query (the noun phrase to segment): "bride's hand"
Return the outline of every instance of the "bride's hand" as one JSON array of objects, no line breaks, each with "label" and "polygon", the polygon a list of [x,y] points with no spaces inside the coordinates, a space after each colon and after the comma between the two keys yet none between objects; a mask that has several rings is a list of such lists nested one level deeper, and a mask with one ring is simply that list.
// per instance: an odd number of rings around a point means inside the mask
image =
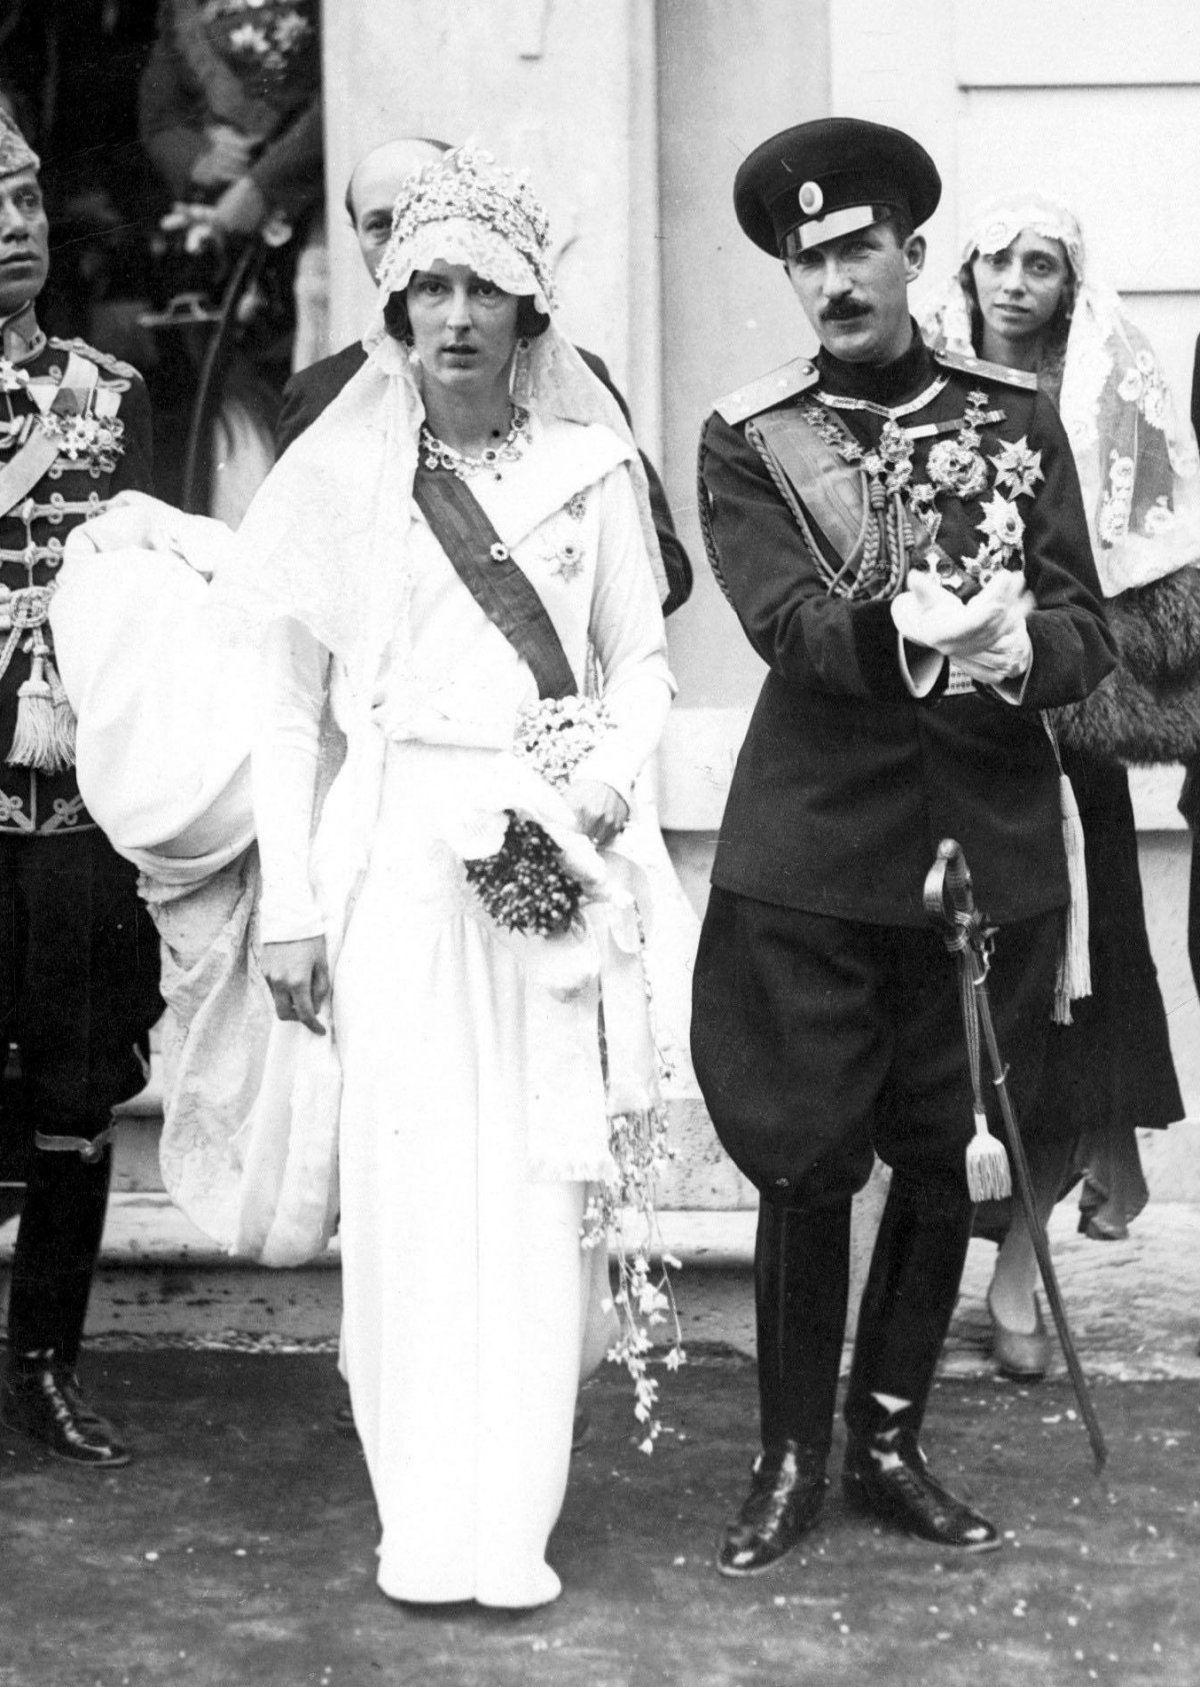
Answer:
[{"label": "bride's hand", "polygon": [[583,779],[570,782],[562,794],[575,815],[578,828],[598,848],[604,848],[622,831],[629,818],[629,808],[625,801],[612,787],[598,780]]},{"label": "bride's hand", "polygon": [[265,943],[262,947],[261,970],[271,990],[277,1016],[281,1021],[297,1021],[315,1034],[325,1036],[325,1028],[317,1017],[329,994],[330,986],[325,937],[319,936],[288,942]]}]

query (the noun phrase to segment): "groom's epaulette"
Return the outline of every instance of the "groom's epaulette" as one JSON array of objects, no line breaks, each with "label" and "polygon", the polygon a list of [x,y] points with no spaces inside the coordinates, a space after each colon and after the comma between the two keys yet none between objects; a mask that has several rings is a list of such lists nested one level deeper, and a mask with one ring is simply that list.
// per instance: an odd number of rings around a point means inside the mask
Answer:
[{"label": "groom's epaulette", "polygon": [[126,380],[141,378],[134,366],[110,353],[101,350],[91,345],[79,337],[67,338],[50,335],[48,344],[55,349],[79,354],[110,374]]},{"label": "groom's epaulette", "polygon": [[966,374],[1028,390],[1036,390],[1038,385],[1036,373],[1017,369],[997,363],[943,349],[934,352],[935,360],[944,367]]},{"label": "groom's epaulette", "polygon": [[819,377],[817,367],[808,359],[796,358],[714,402],[712,409],[728,424],[732,426],[793,397],[815,385]]}]

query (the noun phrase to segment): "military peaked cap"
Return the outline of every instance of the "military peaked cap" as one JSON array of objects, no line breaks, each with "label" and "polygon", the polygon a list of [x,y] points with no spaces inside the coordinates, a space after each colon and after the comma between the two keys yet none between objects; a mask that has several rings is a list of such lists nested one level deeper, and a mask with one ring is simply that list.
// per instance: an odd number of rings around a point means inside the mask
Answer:
[{"label": "military peaked cap", "polygon": [[827,118],[791,127],[760,144],[743,162],[734,181],[734,206],[741,228],[757,246],[775,256],[782,255],[787,237],[795,232],[803,249],[861,229],[878,220],[875,207],[886,206],[905,211],[916,228],[934,212],[941,195],[941,179],[931,157],[915,140],[897,129],[852,118]]}]

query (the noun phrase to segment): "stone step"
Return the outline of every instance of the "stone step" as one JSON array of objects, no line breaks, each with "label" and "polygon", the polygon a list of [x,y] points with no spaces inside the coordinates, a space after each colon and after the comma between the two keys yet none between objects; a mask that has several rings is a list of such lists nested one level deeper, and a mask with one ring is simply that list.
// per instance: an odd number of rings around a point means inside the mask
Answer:
[{"label": "stone step", "polygon": [[[275,1270],[229,1256],[185,1217],[162,1192],[122,1190],[112,1194],[101,1257],[90,1301],[88,1343],[119,1346],[150,1342],[234,1346],[250,1343],[288,1348],[335,1347],[341,1311],[340,1255],[337,1237],[320,1257],[299,1268]],[[662,1245],[694,1277],[745,1285],[752,1264],[755,1213],[698,1212],[661,1214]],[[15,1216],[0,1225],[0,1295],[6,1286],[18,1222]],[[630,1219],[627,1232],[632,1239],[637,1229]]]},{"label": "stone step", "polygon": [[[319,1259],[300,1269],[275,1271],[226,1256],[159,1193],[119,1192],[114,1195],[89,1316],[88,1343],[99,1346],[204,1346],[336,1351],[341,1305],[340,1260],[336,1241]],[[1056,1267],[1084,1368],[1091,1377],[1111,1381],[1184,1377],[1200,1381],[1200,1204],[1154,1201],[1124,1242],[1096,1243],[1078,1235],[1074,1210],[1065,1202],[1052,1217],[1050,1232]],[[659,1215],[663,1246],[682,1263],[673,1278],[684,1342],[754,1355],[753,1262],[755,1213],[679,1211]],[[942,1361],[944,1374],[982,1378],[992,1375],[985,1295],[996,1255],[992,1244],[972,1241],[960,1301]],[[5,1289],[17,1221],[0,1225],[0,1296]],[[856,1306],[866,1252],[860,1238],[851,1297]],[[860,1207],[868,1246],[870,1208]],[[1064,1375],[1062,1359],[1056,1357],[1050,1374]]]}]

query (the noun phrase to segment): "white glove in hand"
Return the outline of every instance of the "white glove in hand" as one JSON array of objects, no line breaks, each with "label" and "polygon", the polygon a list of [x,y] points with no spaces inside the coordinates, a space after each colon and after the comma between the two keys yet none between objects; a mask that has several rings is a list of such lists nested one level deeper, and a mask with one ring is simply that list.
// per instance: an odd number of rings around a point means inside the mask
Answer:
[{"label": "white glove in hand", "polygon": [[916,569],[909,574],[905,590],[891,604],[892,621],[905,639],[953,658],[961,666],[965,659],[989,652],[1002,653],[1006,663],[1016,659],[1029,642],[1023,622],[1035,604],[1021,574],[1002,569],[966,604],[929,572]]},{"label": "white glove in hand", "polygon": [[1032,661],[1032,644],[1023,618],[1010,631],[1003,634],[990,649],[968,656],[958,656],[954,659],[957,667],[978,684],[994,686],[1018,678],[1026,673]]}]

